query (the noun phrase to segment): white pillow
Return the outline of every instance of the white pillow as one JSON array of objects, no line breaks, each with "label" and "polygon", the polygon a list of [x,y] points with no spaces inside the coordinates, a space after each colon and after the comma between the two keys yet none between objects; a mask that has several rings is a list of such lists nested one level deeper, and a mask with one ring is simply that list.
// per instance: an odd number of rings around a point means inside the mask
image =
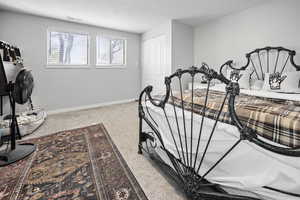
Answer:
[{"label": "white pillow", "polygon": [[286,73],[287,77],[281,84],[281,90],[283,90],[285,92],[289,92],[291,93],[296,92],[300,92],[300,71],[295,71],[297,72],[290,72]]},{"label": "white pillow", "polygon": [[246,89],[250,89],[250,73],[247,71],[241,71],[242,76],[241,77],[239,81],[238,82],[240,86],[240,88]]},{"label": "white pillow", "polygon": [[254,90],[259,90],[263,89],[264,83],[264,81],[262,80],[253,80],[251,85],[251,89]]}]

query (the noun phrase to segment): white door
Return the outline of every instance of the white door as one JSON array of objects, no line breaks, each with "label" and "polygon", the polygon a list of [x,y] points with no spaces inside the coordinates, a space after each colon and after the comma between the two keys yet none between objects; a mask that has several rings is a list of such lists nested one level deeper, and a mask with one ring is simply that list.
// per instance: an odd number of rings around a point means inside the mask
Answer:
[{"label": "white door", "polygon": [[153,38],[147,40],[142,43],[142,88],[144,88],[149,85],[153,85],[153,94],[164,93],[165,91],[164,78],[167,74],[166,49],[166,35],[162,35],[157,37]]}]

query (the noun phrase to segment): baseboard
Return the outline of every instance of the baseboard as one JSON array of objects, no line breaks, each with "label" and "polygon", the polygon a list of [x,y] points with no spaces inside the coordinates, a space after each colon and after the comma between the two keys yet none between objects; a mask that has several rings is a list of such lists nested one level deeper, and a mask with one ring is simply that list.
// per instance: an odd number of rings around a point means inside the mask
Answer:
[{"label": "baseboard", "polygon": [[100,107],[113,105],[118,104],[127,103],[136,101],[136,99],[128,99],[124,100],[121,100],[117,101],[107,102],[95,104],[88,105],[75,107],[69,108],[59,109],[55,110],[51,110],[47,111],[47,114],[50,115],[62,113],[74,111],[76,111],[88,109]]}]

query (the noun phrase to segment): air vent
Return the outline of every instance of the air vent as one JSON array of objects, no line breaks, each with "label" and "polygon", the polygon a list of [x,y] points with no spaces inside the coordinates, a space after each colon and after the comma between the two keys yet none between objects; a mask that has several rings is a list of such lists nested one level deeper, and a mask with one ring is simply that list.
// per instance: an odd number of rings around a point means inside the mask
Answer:
[{"label": "air vent", "polygon": [[77,18],[72,17],[70,16],[65,17],[67,18],[67,20],[78,22],[82,22],[84,20]]}]

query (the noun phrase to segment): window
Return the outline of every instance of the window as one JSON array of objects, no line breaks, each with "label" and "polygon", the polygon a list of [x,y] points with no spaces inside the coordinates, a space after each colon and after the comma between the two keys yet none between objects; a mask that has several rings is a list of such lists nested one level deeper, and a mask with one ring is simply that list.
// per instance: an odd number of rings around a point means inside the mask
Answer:
[{"label": "window", "polygon": [[104,36],[98,36],[97,39],[97,65],[110,66],[120,66],[125,65],[125,47],[126,41],[125,39],[115,38]]},{"label": "window", "polygon": [[47,64],[50,65],[88,65],[88,42],[89,38],[88,34],[65,32],[49,31],[48,34],[48,51]]}]

